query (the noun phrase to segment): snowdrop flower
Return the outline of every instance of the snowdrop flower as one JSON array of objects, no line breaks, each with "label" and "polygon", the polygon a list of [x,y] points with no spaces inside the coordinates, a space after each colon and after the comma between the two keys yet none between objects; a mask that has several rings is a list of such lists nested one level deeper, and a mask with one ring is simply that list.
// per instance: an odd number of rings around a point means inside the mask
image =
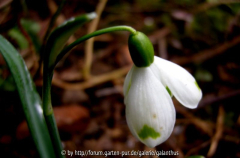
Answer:
[{"label": "snowdrop flower", "polygon": [[129,38],[129,49],[134,65],[128,73],[124,83],[124,102],[126,106],[126,120],[131,132],[136,138],[149,147],[154,147],[162,143],[168,139],[173,130],[176,118],[176,112],[171,97],[173,96],[184,106],[191,109],[196,108],[202,96],[202,93],[196,81],[191,74],[181,67],[171,62],[160,58],[154,55],[153,46],[147,36],[140,32],[135,33],[137,34],[131,34]]}]

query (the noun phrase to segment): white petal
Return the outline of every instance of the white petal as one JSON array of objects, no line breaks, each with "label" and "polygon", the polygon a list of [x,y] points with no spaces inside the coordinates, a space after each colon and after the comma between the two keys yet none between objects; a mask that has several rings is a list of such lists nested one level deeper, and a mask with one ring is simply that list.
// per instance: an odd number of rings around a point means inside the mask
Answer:
[{"label": "white petal", "polygon": [[124,80],[123,92],[124,96],[126,96],[130,88],[131,84],[131,79],[132,75],[133,67],[132,67],[126,76],[125,81]]},{"label": "white petal", "polygon": [[146,145],[150,147],[154,147],[168,139],[172,132],[175,123],[176,115],[175,109],[172,102],[171,98],[165,88],[153,73],[149,67],[145,68],[139,68],[134,66],[132,71],[131,86],[127,96],[125,96],[126,110],[126,117],[129,128],[133,135]]},{"label": "white petal", "polygon": [[[156,65],[159,70],[158,71],[160,75],[157,75],[158,78],[159,76],[163,84],[169,88],[178,101],[186,107],[191,108],[191,109],[196,108],[199,102],[202,97],[202,92],[193,76],[187,71],[183,68],[176,64],[171,62],[155,56],[154,58],[154,62],[152,68],[153,72],[157,72],[156,67]],[[155,64],[155,69],[154,67]]]}]

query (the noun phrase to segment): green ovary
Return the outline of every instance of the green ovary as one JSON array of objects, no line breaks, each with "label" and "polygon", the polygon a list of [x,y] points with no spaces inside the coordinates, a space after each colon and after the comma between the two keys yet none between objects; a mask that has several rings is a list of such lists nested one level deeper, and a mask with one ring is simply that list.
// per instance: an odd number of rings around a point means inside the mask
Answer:
[{"label": "green ovary", "polygon": [[149,138],[150,137],[154,139],[158,139],[156,138],[160,137],[160,133],[157,132],[153,129],[155,128],[149,127],[149,126],[145,124],[141,130],[138,134],[139,137],[144,140],[145,139]]}]

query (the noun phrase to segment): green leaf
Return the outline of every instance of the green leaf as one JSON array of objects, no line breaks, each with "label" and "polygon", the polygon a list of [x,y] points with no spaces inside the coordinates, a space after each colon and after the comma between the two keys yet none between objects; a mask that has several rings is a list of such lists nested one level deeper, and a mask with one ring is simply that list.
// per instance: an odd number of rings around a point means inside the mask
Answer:
[{"label": "green leaf", "polygon": [[41,104],[42,104],[39,96],[36,90],[27,68],[22,58],[16,50],[4,37],[0,35],[0,51],[5,59],[14,78],[21,101],[28,125],[34,141],[36,145],[37,149],[39,153],[42,158],[51,158],[55,157],[55,156],[52,144],[45,120],[44,116],[43,115]]},{"label": "green leaf", "polygon": [[40,29],[41,29],[39,24],[36,22],[31,20],[25,19],[22,18],[21,21],[20,20],[22,26],[26,31],[30,37],[36,51],[37,52],[41,51],[40,50],[41,44],[38,33],[39,33]]},{"label": "green leaf", "polygon": [[44,64],[48,64],[48,68],[50,68],[53,70],[55,63],[56,59],[60,52],[63,48],[69,37],[79,29],[79,27],[83,25],[84,23],[89,21],[95,18],[97,14],[93,13],[89,13],[91,14],[87,14],[73,18],[72,18],[65,22],[54,30],[50,35],[48,39],[44,53]]},{"label": "green leaf", "polygon": [[27,49],[28,47],[28,41],[26,39],[19,30],[19,29],[15,27],[16,28],[11,29],[8,33],[8,34],[11,38],[15,40],[20,48],[21,49]]},{"label": "green leaf", "polygon": [[41,29],[39,24],[36,22],[31,20],[25,19],[22,18],[20,22],[21,22],[21,25],[28,31],[26,32],[30,32],[36,34],[41,30],[39,29]]}]

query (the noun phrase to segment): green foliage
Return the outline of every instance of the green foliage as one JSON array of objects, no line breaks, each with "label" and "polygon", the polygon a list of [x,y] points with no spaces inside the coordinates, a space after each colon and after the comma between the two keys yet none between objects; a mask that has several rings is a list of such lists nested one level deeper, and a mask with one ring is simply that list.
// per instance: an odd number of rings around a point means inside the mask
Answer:
[{"label": "green foliage", "polygon": [[21,24],[26,31],[30,37],[36,50],[36,52],[39,52],[40,50],[40,46],[41,46],[38,34],[40,30],[40,26],[37,22],[30,20],[25,19],[21,19]]},{"label": "green foliage", "polygon": [[204,82],[211,82],[213,80],[213,76],[208,70],[202,69],[197,69],[196,74],[195,72],[195,76],[196,80]]},{"label": "green foliage", "polygon": [[217,42],[219,42],[220,36],[224,35],[224,33],[228,28],[230,22],[234,15],[235,14],[237,13],[236,10],[237,7],[235,5],[231,7],[225,6],[224,7],[225,9],[218,7],[212,8],[203,12],[201,12],[195,15],[194,18],[194,19],[191,24],[190,31],[189,33],[195,35],[193,36],[198,36],[202,37],[204,36],[209,37]]},{"label": "green foliage", "polygon": [[29,45],[28,46],[28,41],[26,39],[22,34],[18,28],[16,27],[12,28],[10,31],[9,29],[8,35],[14,40],[15,40],[21,50],[26,49],[27,49]]},{"label": "green foliage", "polygon": [[49,133],[47,127],[44,116],[43,116],[40,97],[37,92],[34,85],[29,72],[22,58],[16,50],[5,38],[0,35],[0,51],[9,67],[15,81],[19,94],[28,125],[39,153],[41,157],[48,158],[54,158],[55,156]]},{"label": "green foliage", "polygon": [[226,5],[230,8],[228,9],[231,9],[232,15],[236,15],[239,14],[240,7],[240,3],[237,3],[233,5]]},{"label": "green foliage", "polygon": [[24,28],[30,33],[32,33],[37,34],[40,30],[40,26],[37,22],[30,20],[25,19],[21,19],[21,23]]},{"label": "green foliage", "polygon": [[[24,19],[21,19],[21,24],[24,30],[27,32],[31,39],[36,50],[36,52],[39,52],[40,48],[40,42],[38,34],[40,30],[40,28],[39,24],[33,21]],[[8,35],[17,43],[18,47],[22,50],[27,49],[29,46],[29,44],[26,38],[19,29],[18,27],[14,27],[8,31]]]},{"label": "green foliage", "polygon": [[16,89],[15,83],[13,77],[11,75],[6,78],[6,79],[1,76],[1,69],[0,71],[0,90],[7,91],[15,91]]},{"label": "green foliage", "polygon": [[[26,117],[28,124],[30,130],[38,150],[41,157],[48,158],[54,158],[56,153],[56,157],[65,157],[61,153],[62,148],[54,116],[52,111],[51,100],[51,79],[56,60],[58,56],[64,45],[68,39],[81,25],[90,20],[96,17],[96,15],[92,13],[70,19],[54,30],[50,35],[45,49],[44,72],[43,95],[43,107],[39,96],[34,86],[31,78],[27,68],[22,58],[12,45],[5,39],[0,35],[0,50],[4,57],[10,69],[16,84]],[[22,19],[21,24],[30,36],[36,48],[39,50],[40,47],[37,35],[40,29],[39,25],[32,21]],[[21,49],[25,49],[29,47],[28,42],[22,34],[17,28],[15,28],[9,31],[9,35],[16,41],[20,48]],[[0,78],[0,87],[3,82],[6,87],[7,80]],[[44,112],[43,114],[42,109]]]}]

